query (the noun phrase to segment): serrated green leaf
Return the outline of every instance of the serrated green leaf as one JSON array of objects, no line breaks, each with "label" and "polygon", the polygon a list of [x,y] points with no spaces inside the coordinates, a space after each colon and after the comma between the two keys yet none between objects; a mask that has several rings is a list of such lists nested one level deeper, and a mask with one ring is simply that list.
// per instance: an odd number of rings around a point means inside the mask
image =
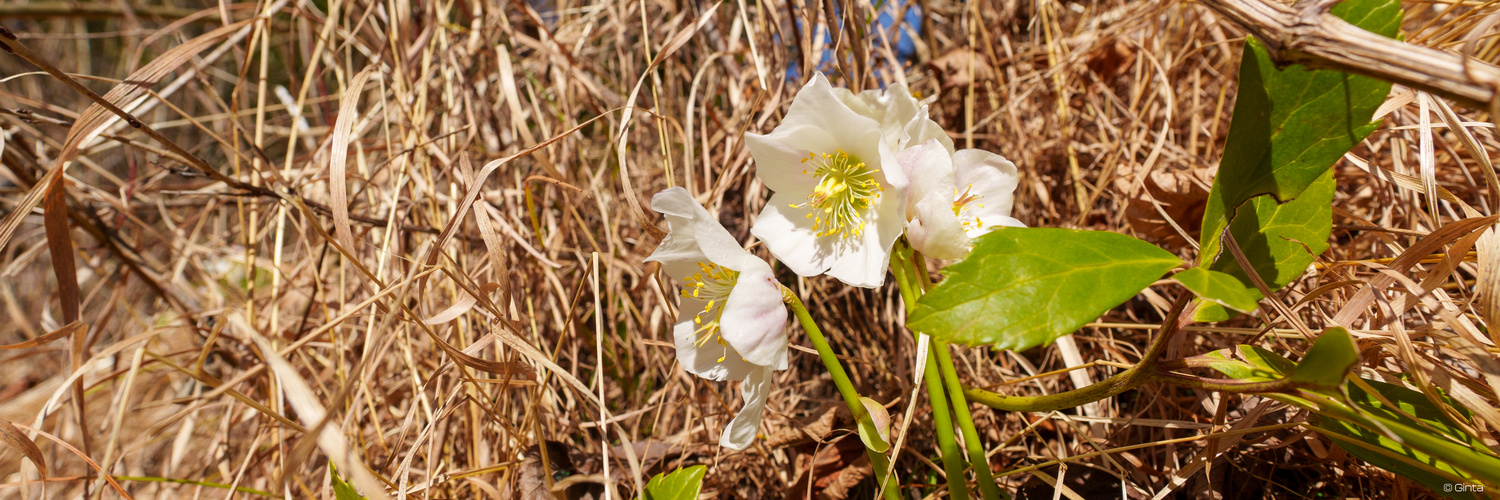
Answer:
[{"label": "serrated green leaf", "polygon": [[332,488],[334,492],[336,500],[366,500],[366,497],[360,495],[354,487],[345,481],[339,476],[333,463],[329,461],[329,473],[331,478]]},{"label": "serrated green leaf", "polygon": [[660,473],[655,476],[647,483],[643,496],[643,500],[694,500],[698,497],[706,471],[706,466],[697,465],[679,469],[668,473]]},{"label": "serrated green leaf", "polygon": [[1172,278],[1203,299],[1244,312],[1255,309],[1260,295],[1253,287],[1248,287],[1239,279],[1232,275],[1199,267],[1195,267],[1176,274]]},{"label": "serrated green leaf", "polygon": [[1350,334],[1343,327],[1332,327],[1321,333],[1289,378],[1301,387],[1324,389],[1336,388],[1342,384],[1349,371],[1357,364],[1359,359],[1358,348]]},{"label": "serrated green leaf", "polygon": [[[1328,240],[1331,230],[1331,202],[1337,186],[1331,170],[1327,170],[1297,198],[1279,205],[1271,196],[1256,197],[1241,207],[1229,230],[1249,262],[1270,289],[1279,289],[1302,275],[1310,263],[1329,247]],[[1233,276],[1258,300],[1261,295],[1238,262],[1229,254],[1207,265],[1208,269]],[[1194,315],[1195,321],[1221,321],[1232,316],[1216,305],[1207,304]]]},{"label": "serrated green leaf", "polygon": [[1075,330],[1138,293],[1182,261],[1177,257],[1148,243],[1117,233],[1049,228],[1003,228],[976,239],[971,255],[947,268],[947,277],[919,300],[907,321],[908,327],[946,341],[970,345],[993,344],[1002,349],[1023,350],[1048,343]]}]

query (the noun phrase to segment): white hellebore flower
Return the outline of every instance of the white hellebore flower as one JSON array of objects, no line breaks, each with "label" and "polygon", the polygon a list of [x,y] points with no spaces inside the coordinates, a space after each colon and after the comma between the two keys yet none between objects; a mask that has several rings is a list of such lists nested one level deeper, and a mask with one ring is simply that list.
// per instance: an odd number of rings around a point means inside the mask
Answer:
[{"label": "white hellebore flower", "polygon": [[899,152],[898,158],[902,171],[912,180],[908,190],[906,235],[914,248],[931,257],[942,259],[960,259],[969,253],[971,240],[1000,226],[1025,227],[1020,221],[1009,216],[1013,205],[1013,193],[1018,183],[1017,170],[1013,163],[998,155],[978,149],[954,151],[934,139]]},{"label": "white hellebore flower", "polygon": [[891,246],[901,233],[905,222],[903,198],[908,178],[896,166],[895,154],[908,144],[942,136],[942,132],[903,86],[893,86],[888,92],[869,91],[856,95],[844,89],[833,89],[825,77],[819,73],[798,92],[784,120],[769,135],[745,134],[746,143],[756,163],[758,177],[775,192],[751,229],[785,265],[803,277],[826,273],[852,286],[873,287],[883,284]]},{"label": "white hellebore flower", "polygon": [[742,389],[745,405],[721,436],[720,445],[738,451],[753,443],[769,395],[773,371],[787,368],[788,339],[786,332],[787,315],[780,286],[766,262],[744,250],[726,229],[680,186],[660,192],[652,198],[652,209],[667,216],[669,234],[647,261],[660,261],[665,272],[683,285],[679,317],[673,332],[678,361],[689,371],[710,381],[743,380]]}]

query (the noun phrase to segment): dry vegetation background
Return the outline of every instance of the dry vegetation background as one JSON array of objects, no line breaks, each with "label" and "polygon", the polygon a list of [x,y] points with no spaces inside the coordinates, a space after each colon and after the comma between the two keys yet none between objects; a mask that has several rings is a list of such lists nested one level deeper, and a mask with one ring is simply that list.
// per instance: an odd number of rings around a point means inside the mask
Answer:
[{"label": "dry vegetation background", "polygon": [[[862,2],[691,2],[310,1],[182,2],[4,2],[0,21],[35,53],[101,94],[168,50],[212,30],[257,16],[183,58],[134,111],[144,122],[221,173],[255,188],[236,188],[203,176],[178,155],[123,123],[112,124],[67,169],[66,196],[85,336],[0,353],[0,418],[37,430],[48,480],[13,448],[0,450],[0,497],[224,498],[287,497],[331,497],[327,464],[356,458],[395,498],[533,498],[555,479],[575,498],[607,473],[625,496],[657,471],[706,463],[705,495],[716,498],[871,497],[868,466],[822,366],[808,349],[795,350],[771,397],[761,440],[743,453],[717,448],[718,434],[741,404],[735,384],[708,383],[677,368],[670,344],[676,285],[642,262],[660,240],[664,224],[646,208],[653,193],[678,184],[697,196],[743,241],[768,194],[757,180],[741,135],[774,128],[801,82],[787,73],[818,59],[825,43],[810,30],[873,11]],[[1014,216],[1028,224],[1129,232],[1188,257],[1229,121],[1243,31],[1187,1],[923,1],[895,7],[923,9],[913,61],[897,61],[894,33],[850,23],[833,38],[843,59],[827,68],[835,83],[861,89],[905,81],[959,144],[1004,154],[1022,171]],[[1020,415],[976,407],[975,418],[1004,488],[1023,497],[1057,475],[1083,498],[1147,497],[1166,490],[1180,497],[1402,497],[1429,493],[1347,454],[1313,432],[1289,425],[1236,439],[1203,437],[1229,428],[1306,421],[1307,415],[1264,400],[1152,385],[1077,411]],[[1353,286],[1436,227],[1419,194],[1411,189],[1424,131],[1435,136],[1436,182],[1487,215],[1494,208],[1477,172],[1482,159],[1439,119],[1425,130],[1410,92],[1397,86],[1384,126],[1339,167],[1333,247],[1283,299],[1313,328],[1326,324]],[[1134,361],[1179,287],[1162,283],[1076,334],[1076,349],[1045,348],[1017,354],[970,348],[957,354],[960,373],[971,383],[1015,395],[1072,389],[1065,353],[1096,364],[1078,372],[1097,380]],[[894,289],[850,289],[824,277],[801,280],[780,270],[810,304],[863,394],[888,402],[895,416],[910,406],[913,344]],[[91,101],[17,57],[0,53],[0,214],[9,214],[62,153],[66,132]],[[0,251],[0,343],[14,345],[67,324],[39,208]],[[1458,48],[1500,4],[1465,0],[1406,2],[1408,42]],[[1250,340],[1279,352],[1300,353],[1308,344],[1289,324],[1244,319],[1195,327],[1171,348],[1178,357]],[[921,399],[896,463],[908,497],[944,493],[927,409]],[[1388,325],[1363,330],[1366,376],[1393,378],[1410,368],[1394,357]],[[1437,273],[1445,303],[1473,315],[1474,256],[1462,247],[1457,271]],[[1435,341],[1422,347],[1427,371],[1477,381],[1473,368]],[[1459,109],[1485,156],[1498,149],[1484,114]],[[1395,324],[1416,331],[1441,329],[1431,310],[1418,308]],[[1019,468],[1116,447],[1131,448],[1025,472]],[[1495,62],[1500,37],[1479,38],[1476,56]],[[97,480],[100,466],[121,479]]]}]

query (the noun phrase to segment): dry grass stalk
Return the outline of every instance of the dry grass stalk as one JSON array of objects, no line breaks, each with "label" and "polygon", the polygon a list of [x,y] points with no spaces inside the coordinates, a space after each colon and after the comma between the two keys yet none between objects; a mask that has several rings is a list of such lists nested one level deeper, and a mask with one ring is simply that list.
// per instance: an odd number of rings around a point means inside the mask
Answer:
[{"label": "dry grass stalk", "polygon": [[[92,472],[106,466],[132,497],[327,497],[329,459],[364,488],[409,497],[511,498],[525,491],[609,482],[626,495],[651,473],[688,464],[709,464],[707,492],[720,498],[801,497],[789,485],[832,484],[826,450],[852,438],[820,420],[837,397],[813,355],[795,353],[768,408],[764,440],[742,454],[711,446],[737,406],[734,389],[683,374],[669,345],[676,286],[642,264],[662,232],[640,200],[667,186],[683,185],[743,239],[766,198],[740,138],[774,127],[799,85],[787,69],[810,67],[830,45],[854,55],[825,68],[851,89],[902,80],[932,101],[933,116],[962,143],[1002,153],[1023,171],[1015,212],[1026,224],[1126,231],[1186,254],[1196,239],[1195,195],[1216,163],[1229,120],[1241,28],[1197,4],[1170,1],[905,3],[899,9],[923,9],[913,64],[899,62],[897,32],[837,20],[874,14],[858,1],[839,14],[818,2],[753,3],[379,2],[334,0],[246,6],[191,1],[169,9],[110,3],[82,9],[87,18],[50,17],[54,3],[5,4],[0,15],[37,62],[71,73],[128,78],[100,100],[134,105],[139,128],[14,56],[0,56],[0,300],[2,304],[0,371],[0,418],[39,438],[47,476],[15,453],[0,454],[0,497],[75,496],[103,491]],[[1355,324],[1366,352],[1364,376],[1397,382],[1416,372],[1479,414],[1472,430],[1495,448],[1496,340],[1483,329],[1493,313],[1495,243],[1476,230],[1498,204],[1487,167],[1499,146],[1481,111],[1428,106],[1440,120],[1423,117],[1420,97],[1398,86],[1382,127],[1339,168],[1335,244],[1308,277],[1281,294],[1286,312],[1185,329],[1169,355],[1192,355],[1250,340],[1295,356],[1309,344],[1291,325]],[[1419,489],[1348,456],[1301,426],[1306,417],[1264,400],[1153,386],[1102,402],[1096,415],[974,413],[1004,486],[1107,478],[1138,496],[1227,491],[1268,495],[1406,496]],[[905,412],[911,405],[912,349],[893,290],[850,290],[822,278],[792,281],[816,311],[860,390]],[[1082,369],[1100,380],[1133,363],[1178,290],[1164,283],[1076,334]],[[1500,61],[1500,47],[1485,28],[1500,9],[1491,3],[1411,3],[1405,28],[1412,43]],[[954,358],[967,381],[1021,395],[1071,389],[1060,352],[1049,347],[1019,354],[966,350]],[[919,399],[895,471],[910,484],[938,476],[930,424]],[[53,255],[75,263],[80,332],[65,315]],[[48,248],[63,212],[73,244]],[[62,192],[41,218],[33,212],[48,191]],[[104,87],[75,74],[82,88]],[[46,341],[72,335],[76,346]]]}]

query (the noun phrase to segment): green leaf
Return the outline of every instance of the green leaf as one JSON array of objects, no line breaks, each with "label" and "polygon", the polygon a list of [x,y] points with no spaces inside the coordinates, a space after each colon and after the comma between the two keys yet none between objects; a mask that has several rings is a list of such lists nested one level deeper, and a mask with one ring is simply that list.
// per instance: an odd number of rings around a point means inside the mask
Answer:
[{"label": "green leaf", "polygon": [[1135,295],[1182,261],[1170,253],[1129,236],[1114,233],[1050,228],[1002,228],[976,239],[970,256],[946,268],[947,278],[922,297],[908,319],[907,326],[946,341],[971,345],[994,344],[999,348],[1019,351],[1048,343],[1071,332]]},{"label": "green leaf", "polygon": [[336,500],[366,500],[366,498],[358,493],[354,487],[346,482],[339,476],[333,463],[329,461],[329,473]]},{"label": "green leaf", "polygon": [[1343,327],[1335,327],[1324,330],[1289,377],[1300,386],[1321,389],[1334,389],[1341,385],[1349,372],[1359,361],[1358,348],[1350,334]]},{"label": "green leaf", "polygon": [[890,448],[890,432],[891,422],[889,414],[886,408],[878,402],[868,397],[861,396],[860,400],[868,415],[859,421],[858,433],[867,448],[877,453],[883,453]]},{"label": "green leaf", "polygon": [[643,496],[643,500],[694,500],[698,497],[706,471],[706,466],[698,465],[680,469],[664,474],[657,474],[646,484]]},{"label": "green leaf", "polygon": [[1230,359],[1224,350],[1208,353],[1205,358],[1223,360],[1211,363],[1208,367],[1218,371],[1232,378],[1254,382],[1269,381],[1284,378],[1296,368],[1295,363],[1272,351],[1254,345],[1237,345],[1237,352],[1244,361]]},{"label": "green leaf", "polygon": [[[1391,433],[1397,435],[1416,432],[1436,435],[1433,430],[1472,448],[1468,454],[1455,448],[1462,448],[1451,442],[1451,458],[1463,460],[1467,467],[1461,467],[1394,440],[1375,429],[1358,426],[1342,420],[1327,418],[1319,420],[1318,427],[1361,442],[1364,446],[1346,440],[1334,439],[1335,443],[1360,459],[1408,478],[1434,492],[1443,492],[1451,498],[1474,498],[1474,495],[1464,492],[1444,492],[1444,486],[1453,484],[1452,480],[1413,463],[1421,464],[1461,477],[1474,477],[1463,469],[1488,466],[1492,470],[1500,469],[1500,459],[1477,451],[1483,445],[1464,433],[1441,411],[1421,393],[1401,386],[1366,380],[1368,384],[1396,408],[1390,407],[1356,386],[1350,385],[1350,400],[1366,415],[1381,418],[1387,427],[1398,426]],[[1469,414],[1460,406],[1445,398],[1445,402],[1465,417]]]},{"label": "green leaf", "polygon": [[1202,298],[1209,301],[1244,312],[1258,308],[1257,302],[1261,295],[1252,287],[1248,287],[1239,279],[1232,275],[1199,267],[1195,267],[1176,274],[1172,278]]},{"label": "green leaf", "polygon": [[[1258,274],[1268,287],[1275,291],[1301,276],[1318,255],[1327,250],[1331,226],[1331,204],[1336,187],[1332,169],[1326,171],[1296,199],[1279,204],[1270,196],[1257,197],[1242,207],[1229,229],[1239,247]],[[1261,295],[1233,255],[1225,255],[1208,265],[1208,269],[1233,276],[1258,300]],[[1217,306],[1207,304],[1193,316],[1196,321],[1221,321],[1231,316]]]},{"label": "green leaf", "polygon": [[[1221,165],[1211,191],[1205,213],[1201,240],[1205,262],[1217,257],[1218,237],[1241,203],[1266,193],[1282,201],[1292,200],[1379,125],[1369,121],[1390,90],[1391,84],[1377,79],[1333,70],[1310,70],[1299,65],[1277,70],[1267,50],[1252,38],[1247,40],[1240,70],[1236,102]],[[1396,36],[1401,18],[1399,0],[1348,0],[1334,7],[1333,13],[1363,29],[1388,37]]]},{"label": "green leaf", "polygon": [[[1278,69],[1263,46],[1251,37],[1246,43],[1241,65],[1235,108],[1220,167],[1206,205],[1201,231],[1199,265],[1215,263],[1214,270],[1239,272],[1232,257],[1221,255],[1221,236],[1229,228],[1241,245],[1247,245],[1245,234],[1262,232],[1274,242],[1279,235],[1266,231],[1248,230],[1242,226],[1249,205],[1254,216],[1250,224],[1272,224],[1274,206],[1304,197],[1308,189],[1321,182],[1333,164],[1379,125],[1370,118],[1389,92],[1391,84],[1377,79],[1331,70],[1310,70],[1299,65]],[[1265,245],[1265,254],[1244,249],[1252,265],[1272,289],[1280,288],[1301,273],[1308,249],[1316,256],[1326,246],[1326,231],[1294,239],[1308,246],[1307,250],[1278,244]],[[1402,17],[1399,0],[1347,0],[1335,6],[1332,12],[1358,27],[1388,37],[1396,37]],[[1328,227],[1328,216],[1313,214],[1307,206],[1281,217],[1287,224],[1293,219]],[[1231,316],[1222,307],[1201,307],[1194,318],[1200,321],[1218,321]]]}]

